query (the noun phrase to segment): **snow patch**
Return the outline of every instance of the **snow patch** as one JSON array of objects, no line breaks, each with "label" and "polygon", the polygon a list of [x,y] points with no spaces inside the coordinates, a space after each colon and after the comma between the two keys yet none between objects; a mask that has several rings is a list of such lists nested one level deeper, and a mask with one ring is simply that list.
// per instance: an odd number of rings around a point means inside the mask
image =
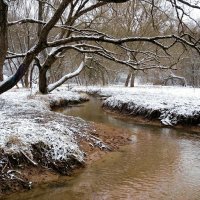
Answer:
[{"label": "snow patch", "polygon": [[59,101],[61,98],[67,101],[79,101],[83,98],[87,98],[75,92],[65,91],[60,92],[58,91],[48,95],[30,95],[30,91],[27,89],[14,89],[5,93],[0,96],[0,148],[3,149],[5,153],[16,153],[22,151],[31,156],[32,154],[32,145],[41,142],[50,147],[47,153],[50,158],[54,160],[66,160],[72,157],[81,162],[83,162],[84,154],[79,148],[76,139],[77,134],[81,135],[87,134],[87,124],[82,120],[64,116],[58,113],[52,112],[49,109],[49,104],[53,101]]}]

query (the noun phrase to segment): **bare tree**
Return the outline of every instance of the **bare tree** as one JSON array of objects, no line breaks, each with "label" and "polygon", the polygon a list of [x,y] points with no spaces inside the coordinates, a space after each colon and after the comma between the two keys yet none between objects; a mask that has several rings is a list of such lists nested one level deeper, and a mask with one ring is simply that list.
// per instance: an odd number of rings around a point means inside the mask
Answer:
[{"label": "bare tree", "polygon": [[8,7],[7,3],[3,0],[0,0],[0,81],[3,81],[3,65],[6,57],[8,45],[7,34],[7,17]]},{"label": "bare tree", "polygon": [[[13,87],[25,74],[28,70],[31,63],[36,62],[40,69],[39,82],[40,91],[43,93],[47,93],[66,81],[70,77],[65,75],[53,85],[48,85],[47,73],[56,62],[59,59],[64,56],[70,51],[76,51],[82,54],[86,54],[90,57],[104,58],[124,66],[126,66],[134,70],[159,69],[167,69],[172,67],[172,64],[166,63],[172,58],[171,50],[178,45],[182,45],[185,48],[192,48],[199,52],[199,38],[194,36],[180,14],[188,16],[184,9],[185,8],[179,4],[183,4],[192,8],[199,9],[199,7],[181,0],[167,0],[168,4],[175,10],[180,26],[172,33],[166,33],[163,28],[158,35],[138,35],[136,36],[132,35],[119,37],[91,27],[89,26],[90,22],[97,20],[90,15],[93,10],[97,10],[110,3],[121,3],[127,0],[104,0],[98,1],[82,0],[64,0],[58,1],[53,5],[51,1],[43,2],[48,4],[52,9],[49,15],[46,19],[38,19],[30,18],[20,19],[7,25],[11,26],[30,23],[42,25],[37,42],[26,52],[20,54],[13,52],[9,52],[8,58],[24,57],[15,74],[5,81],[0,83],[0,93],[2,93]],[[139,2],[149,4],[151,8],[152,23],[155,24],[153,17],[154,17],[154,10],[158,9],[163,12],[163,5],[158,4],[157,1],[150,1],[142,0]],[[142,48],[138,49],[134,47],[141,43],[144,44]],[[41,56],[43,51],[47,51],[46,56]],[[133,54],[137,54],[137,58],[132,57]],[[82,70],[75,70],[75,72],[79,72]],[[110,11],[108,10],[108,16]],[[78,73],[72,73],[77,75]]]}]

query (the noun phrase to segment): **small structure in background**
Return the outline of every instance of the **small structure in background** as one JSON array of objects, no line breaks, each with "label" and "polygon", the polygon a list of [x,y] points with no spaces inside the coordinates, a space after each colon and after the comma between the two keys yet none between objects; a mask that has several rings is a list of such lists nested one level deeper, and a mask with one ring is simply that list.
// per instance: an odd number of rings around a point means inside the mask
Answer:
[{"label": "small structure in background", "polygon": [[166,78],[164,78],[164,80],[163,85],[168,86],[182,86],[186,87],[187,85],[186,79],[183,77],[177,76],[173,74],[171,74]]}]

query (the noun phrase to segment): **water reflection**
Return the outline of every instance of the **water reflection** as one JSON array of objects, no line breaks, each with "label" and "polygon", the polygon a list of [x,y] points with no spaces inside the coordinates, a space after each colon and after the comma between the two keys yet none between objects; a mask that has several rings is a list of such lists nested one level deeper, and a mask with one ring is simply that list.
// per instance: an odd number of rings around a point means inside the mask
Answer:
[{"label": "water reflection", "polygon": [[140,125],[134,124],[130,121],[116,119],[101,110],[96,101],[93,100],[89,103],[87,103],[83,106],[64,110],[65,114],[82,117],[87,120],[110,124],[124,128],[128,128],[132,130],[134,143],[125,147],[121,148],[119,152],[113,152],[94,163],[90,166],[83,169],[80,173],[61,184],[51,184],[51,186],[33,189],[34,190],[18,195],[14,195],[6,199],[23,200],[27,199],[42,200],[114,200],[118,199],[133,200],[143,200],[147,199],[166,200],[200,200],[200,138],[174,129]]}]

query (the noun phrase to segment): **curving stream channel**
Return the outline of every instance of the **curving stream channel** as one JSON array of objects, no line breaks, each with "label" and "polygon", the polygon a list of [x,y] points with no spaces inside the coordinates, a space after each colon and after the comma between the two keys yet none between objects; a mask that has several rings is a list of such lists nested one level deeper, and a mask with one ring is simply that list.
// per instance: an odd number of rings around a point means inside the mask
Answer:
[{"label": "curving stream channel", "polygon": [[24,193],[20,193],[10,196],[5,200],[96,200],[147,200],[200,200],[200,136],[179,130],[149,126],[135,124],[129,120],[121,119],[117,119],[102,110],[100,105],[100,101],[92,98],[90,101],[79,106],[59,110],[67,115],[71,115],[80,117],[86,120],[104,123],[117,127],[126,128],[130,129],[132,133],[133,144],[120,148],[119,152],[113,152],[106,155],[101,159],[82,170],[70,178],[64,179],[59,183],[53,183],[47,186],[40,187]]}]

